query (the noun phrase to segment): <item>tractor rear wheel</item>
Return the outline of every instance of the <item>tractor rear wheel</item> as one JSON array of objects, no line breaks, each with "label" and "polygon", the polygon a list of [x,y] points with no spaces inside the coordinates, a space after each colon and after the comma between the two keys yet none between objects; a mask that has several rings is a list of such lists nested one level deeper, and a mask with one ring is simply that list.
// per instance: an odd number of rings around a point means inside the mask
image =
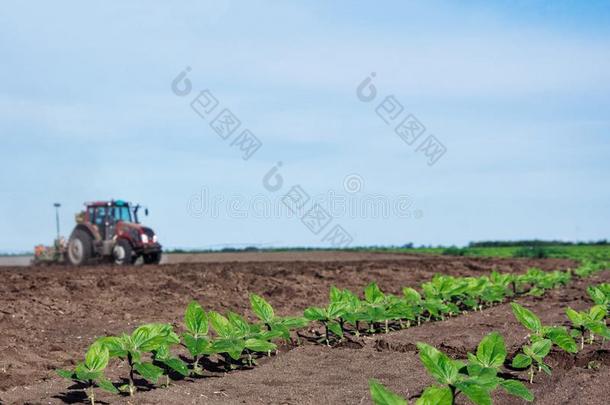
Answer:
[{"label": "tractor rear wheel", "polygon": [[136,259],[133,254],[133,249],[129,241],[123,239],[119,239],[113,248],[112,253],[113,260],[116,265],[130,265],[134,264]]},{"label": "tractor rear wheel", "polygon": [[67,249],[67,257],[70,264],[76,266],[80,266],[86,264],[91,257],[92,253],[92,239],[89,234],[81,230],[75,230],[70,238]]},{"label": "tractor rear wheel", "polygon": [[156,265],[160,263],[162,257],[162,253],[160,252],[154,252],[156,253],[145,254],[143,255],[143,259],[145,264],[151,264]]}]

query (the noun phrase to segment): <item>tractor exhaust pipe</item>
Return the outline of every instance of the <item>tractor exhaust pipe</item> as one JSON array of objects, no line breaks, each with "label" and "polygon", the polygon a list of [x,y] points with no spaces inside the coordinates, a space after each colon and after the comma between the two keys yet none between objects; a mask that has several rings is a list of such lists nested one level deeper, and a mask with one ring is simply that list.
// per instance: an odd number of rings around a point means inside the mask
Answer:
[{"label": "tractor exhaust pipe", "polygon": [[60,232],[59,213],[59,209],[61,206],[61,204],[59,203],[54,203],[54,205],[56,212],[56,224],[57,240],[59,240],[60,236]]}]

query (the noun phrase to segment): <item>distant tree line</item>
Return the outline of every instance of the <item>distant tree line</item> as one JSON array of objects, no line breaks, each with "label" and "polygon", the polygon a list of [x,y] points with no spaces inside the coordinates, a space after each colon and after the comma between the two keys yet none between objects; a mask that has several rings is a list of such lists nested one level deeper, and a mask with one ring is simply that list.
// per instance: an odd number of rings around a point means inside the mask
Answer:
[{"label": "distant tree line", "polygon": [[557,246],[574,246],[595,245],[604,246],[610,244],[608,240],[603,240],[584,242],[574,242],[554,240],[541,240],[536,239],[532,240],[502,241],[484,241],[470,242],[466,248],[460,248],[455,246],[431,245],[421,245],[417,246],[413,243],[407,243],[400,245],[376,245],[352,247],[339,249],[330,247],[259,247],[255,246],[237,247],[228,247],[213,249],[185,249],[179,248],[166,250],[167,253],[216,253],[220,252],[225,253],[248,252],[284,252],[330,251],[335,250],[358,251],[382,250],[393,251],[391,250],[407,249],[434,248],[447,249],[447,254],[454,255],[463,255],[467,248],[519,247],[528,248],[537,248]]},{"label": "distant tree line", "polygon": [[533,240],[503,241],[488,241],[470,242],[468,246],[471,247],[534,247],[561,246],[571,246],[594,245],[607,245],[610,243],[606,240],[590,241],[586,242],[582,241],[576,242],[553,240],[541,240],[535,239]]}]

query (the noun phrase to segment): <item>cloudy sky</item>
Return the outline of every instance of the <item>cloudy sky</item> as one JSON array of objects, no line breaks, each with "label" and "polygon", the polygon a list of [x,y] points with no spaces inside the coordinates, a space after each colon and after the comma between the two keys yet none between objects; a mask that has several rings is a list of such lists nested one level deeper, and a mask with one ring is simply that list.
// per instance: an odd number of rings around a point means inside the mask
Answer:
[{"label": "cloudy sky", "polygon": [[[328,246],[325,234],[338,224],[353,238],[353,245],[390,244],[464,244],[471,240],[541,238],[580,240],[607,238],[610,215],[610,1],[544,1],[197,1],[176,3],[158,1],[92,2],[3,2],[0,14],[0,251],[28,251],[35,243],[51,243],[54,233],[53,202],[61,202],[62,232],[67,234],[83,201],[116,198],[142,203],[151,210],[146,222],[156,229],[166,247],[217,247],[227,245]],[[296,184],[311,197],[304,209],[318,203],[330,216],[330,223],[316,235],[282,204],[282,199]],[[410,113],[426,128],[423,134],[409,146],[393,129]],[[209,124],[226,107],[242,124],[225,141]],[[249,129],[263,145],[246,161],[236,141],[243,129]],[[218,107],[203,119],[190,106],[204,89],[218,101]],[[357,98],[357,87],[374,72],[375,99],[366,103]],[[432,166],[423,146],[432,134],[446,151]],[[263,178],[279,162],[283,187],[276,192],[263,184]],[[188,67],[189,93],[178,97],[172,89],[172,81]],[[388,97],[396,102],[388,124],[378,114],[389,110]]]}]

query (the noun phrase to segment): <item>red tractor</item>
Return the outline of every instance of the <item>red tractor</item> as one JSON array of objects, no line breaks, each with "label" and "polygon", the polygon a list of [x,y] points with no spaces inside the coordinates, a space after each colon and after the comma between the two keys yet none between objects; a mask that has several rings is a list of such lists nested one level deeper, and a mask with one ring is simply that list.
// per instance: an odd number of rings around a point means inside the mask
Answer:
[{"label": "red tractor", "polygon": [[[142,257],[145,264],[158,264],[162,256],[162,249],[153,230],[140,224],[138,219],[139,205],[134,206],[127,202],[116,200],[85,203],[86,210],[76,214],[76,225],[67,243],[59,235],[53,248],[36,247],[34,263],[65,262],[75,266],[85,265],[92,262],[109,260],[119,265],[133,265],[138,258]],[[146,216],[149,210],[145,209]]]}]

